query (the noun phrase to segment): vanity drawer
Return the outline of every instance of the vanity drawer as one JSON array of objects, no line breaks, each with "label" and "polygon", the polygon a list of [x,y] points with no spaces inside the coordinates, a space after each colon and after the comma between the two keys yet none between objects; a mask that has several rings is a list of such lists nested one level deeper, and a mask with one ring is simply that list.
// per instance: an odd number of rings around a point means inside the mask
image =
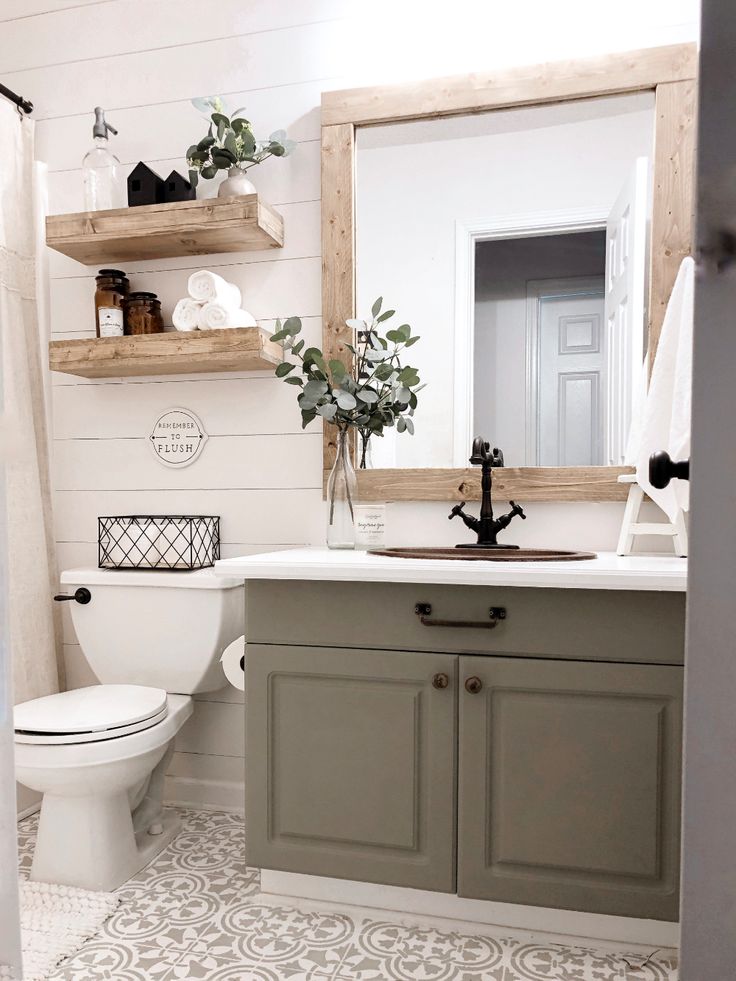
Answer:
[{"label": "vanity drawer", "polygon": [[[268,581],[246,582],[246,638],[249,643],[469,653],[508,654],[617,662],[684,664],[685,593],[599,590],[297,581]],[[430,626],[422,624],[415,610],[418,603],[432,606],[430,619],[476,623],[490,622],[489,607],[505,607],[506,617],[492,629],[473,626]]]}]

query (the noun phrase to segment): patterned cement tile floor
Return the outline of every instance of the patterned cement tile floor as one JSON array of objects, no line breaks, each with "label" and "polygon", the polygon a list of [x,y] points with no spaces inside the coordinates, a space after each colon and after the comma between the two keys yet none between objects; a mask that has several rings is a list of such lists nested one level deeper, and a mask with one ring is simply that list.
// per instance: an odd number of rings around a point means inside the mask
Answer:
[{"label": "patterned cement tile floor", "polygon": [[[326,912],[308,912],[265,904],[259,900],[259,871],[244,867],[244,831],[242,817],[224,812],[181,810],[182,830],[165,852],[120,889],[121,905],[96,938],[58,968],[48,981],[174,981],[197,979],[212,981],[677,981],[676,963],[672,952],[659,953],[638,969],[644,957],[578,946],[526,942],[500,936],[475,936],[407,926],[374,918]],[[20,876],[28,875],[37,825],[36,815],[19,824]]]}]

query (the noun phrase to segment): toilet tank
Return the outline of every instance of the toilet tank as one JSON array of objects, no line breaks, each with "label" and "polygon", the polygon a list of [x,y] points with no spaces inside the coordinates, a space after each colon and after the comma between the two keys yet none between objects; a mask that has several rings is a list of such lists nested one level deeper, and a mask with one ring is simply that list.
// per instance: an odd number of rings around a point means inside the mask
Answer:
[{"label": "toilet tank", "polygon": [[161,688],[171,693],[190,694],[221,689],[226,682],[219,660],[225,648],[244,633],[244,601],[242,580],[214,575],[213,570],[182,571],[104,570],[92,568],[68,570],[62,573],[63,594],[73,594],[78,587],[87,587],[92,597],[86,605],[73,601],[67,604],[78,640],[84,654],[101,683],[128,683]]}]

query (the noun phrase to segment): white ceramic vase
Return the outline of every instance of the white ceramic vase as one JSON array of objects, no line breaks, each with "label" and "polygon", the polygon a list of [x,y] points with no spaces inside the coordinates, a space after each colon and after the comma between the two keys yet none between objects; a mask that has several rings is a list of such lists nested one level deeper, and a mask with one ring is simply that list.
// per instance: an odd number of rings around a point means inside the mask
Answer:
[{"label": "white ceramic vase", "polygon": [[239,168],[235,166],[229,169],[227,178],[219,185],[218,192],[218,197],[236,196],[256,193],[256,188],[247,176],[246,173]]}]

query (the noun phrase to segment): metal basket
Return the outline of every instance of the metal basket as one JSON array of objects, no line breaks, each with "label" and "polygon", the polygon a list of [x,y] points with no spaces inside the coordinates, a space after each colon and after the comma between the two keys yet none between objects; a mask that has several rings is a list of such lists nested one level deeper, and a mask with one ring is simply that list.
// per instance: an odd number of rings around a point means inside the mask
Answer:
[{"label": "metal basket", "polygon": [[212,566],[220,556],[220,543],[219,516],[145,515],[107,516],[98,518],[99,567],[109,569],[193,570]]}]

